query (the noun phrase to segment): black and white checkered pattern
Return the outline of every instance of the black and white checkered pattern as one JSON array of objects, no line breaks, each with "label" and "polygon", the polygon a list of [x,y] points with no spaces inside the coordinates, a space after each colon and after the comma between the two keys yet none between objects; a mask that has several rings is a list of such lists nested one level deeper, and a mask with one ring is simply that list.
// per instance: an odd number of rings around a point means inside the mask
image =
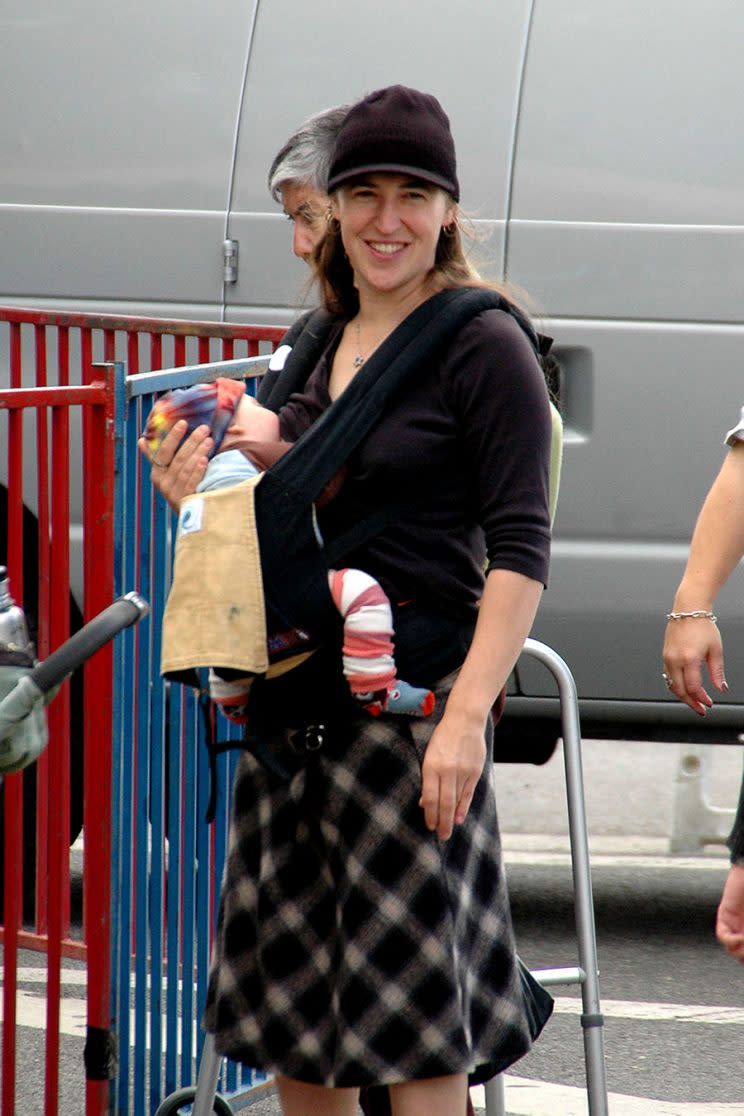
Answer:
[{"label": "black and white checkered pattern", "polygon": [[427,831],[419,804],[421,759],[446,695],[442,688],[433,718],[415,722],[393,717],[359,720],[359,732],[344,748],[322,748],[289,782],[276,780],[247,752],[241,759],[236,779],[233,824],[205,1020],[220,1052],[264,1071],[330,1087],[381,1084],[467,1072],[488,1065],[496,1072],[525,1053],[530,1044],[518,972],[501,856],[489,756],[467,820],[446,843]]}]

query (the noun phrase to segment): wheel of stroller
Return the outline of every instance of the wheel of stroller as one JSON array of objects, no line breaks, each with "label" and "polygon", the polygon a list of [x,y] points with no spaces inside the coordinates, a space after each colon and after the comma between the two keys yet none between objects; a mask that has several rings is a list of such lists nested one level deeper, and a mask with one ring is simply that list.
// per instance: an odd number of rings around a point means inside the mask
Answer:
[{"label": "wheel of stroller", "polygon": [[[193,1104],[197,1091],[195,1087],[185,1087],[174,1092],[164,1099],[155,1112],[155,1116],[178,1116],[184,1106]],[[218,1094],[214,1095],[212,1112],[217,1116],[234,1116],[233,1110],[227,1101]]]}]

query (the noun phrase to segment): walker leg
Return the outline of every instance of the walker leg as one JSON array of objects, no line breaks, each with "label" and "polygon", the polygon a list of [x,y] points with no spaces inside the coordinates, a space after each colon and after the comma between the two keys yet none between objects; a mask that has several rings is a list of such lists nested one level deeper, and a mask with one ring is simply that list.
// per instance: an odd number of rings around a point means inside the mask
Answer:
[{"label": "walker leg", "polygon": [[584,1042],[589,1116],[608,1116],[608,1107],[606,1072],[603,1041],[603,1019],[601,1014],[595,929],[581,751],[581,737],[576,686],[570,671],[564,661],[550,648],[529,638],[525,643],[525,649],[551,670],[558,684],[561,703],[561,713],[574,896],[575,918],[580,967],[583,971],[582,992]]},{"label": "walker leg", "polygon": [[215,1097],[217,1090],[222,1057],[215,1050],[213,1036],[208,1033],[205,1038],[199,1070],[196,1093],[194,1100],[193,1116],[212,1116]]},{"label": "walker leg", "polygon": [[609,1112],[604,1049],[603,1028],[601,1026],[584,1029],[584,1041],[588,1104],[588,1110],[589,1116],[608,1116]]},{"label": "walker leg", "polygon": [[486,1104],[486,1116],[506,1116],[505,1095],[505,1085],[503,1075],[499,1074],[485,1083],[484,1087]]}]

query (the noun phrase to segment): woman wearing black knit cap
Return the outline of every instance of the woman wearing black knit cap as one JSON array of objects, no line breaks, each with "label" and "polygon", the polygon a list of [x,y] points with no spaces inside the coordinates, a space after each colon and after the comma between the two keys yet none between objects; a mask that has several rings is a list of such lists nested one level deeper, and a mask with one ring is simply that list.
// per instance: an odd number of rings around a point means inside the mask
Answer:
[{"label": "woman wearing black knit cap", "polygon": [[[324,539],[340,538],[361,509],[398,498],[401,514],[346,558],[382,582],[396,608],[396,651],[408,678],[434,688],[438,703],[429,723],[353,715],[345,734],[323,747],[287,781],[276,780],[249,752],[242,757],[236,777],[233,822],[205,1019],[220,1052],[275,1075],[285,1116],[353,1116],[360,1086],[389,1085],[393,1116],[452,1116],[466,1111],[468,1080],[485,1080],[527,1052],[537,1027],[530,1026],[509,915],[491,778],[491,710],[529,633],[548,572],[549,539],[548,481],[551,427],[548,397],[530,326],[508,303],[491,299],[397,395],[350,461],[342,492],[320,515]],[[295,442],[307,427],[307,414],[330,408],[382,344],[395,345],[398,327],[447,288],[486,288],[463,255],[458,222],[459,185],[450,122],[435,97],[395,85],[367,96],[351,109],[340,131],[330,172],[329,231],[316,257],[324,307],[334,315],[321,357],[307,371],[304,387],[279,411],[281,436]]]}]

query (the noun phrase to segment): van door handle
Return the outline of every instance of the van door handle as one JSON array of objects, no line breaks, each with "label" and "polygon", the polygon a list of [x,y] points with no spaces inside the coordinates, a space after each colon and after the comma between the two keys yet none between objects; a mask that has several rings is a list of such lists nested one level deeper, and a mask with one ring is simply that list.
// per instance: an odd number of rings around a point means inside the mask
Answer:
[{"label": "van door handle", "polygon": [[231,239],[225,239],[223,242],[223,279],[225,284],[236,284],[238,277],[238,263],[239,241]]}]

